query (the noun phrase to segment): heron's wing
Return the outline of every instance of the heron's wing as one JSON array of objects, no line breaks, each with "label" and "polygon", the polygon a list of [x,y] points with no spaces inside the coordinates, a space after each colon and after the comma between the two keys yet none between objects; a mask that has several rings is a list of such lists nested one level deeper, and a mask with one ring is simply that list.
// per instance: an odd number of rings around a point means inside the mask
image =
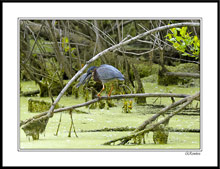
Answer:
[{"label": "heron's wing", "polygon": [[105,64],[103,65],[102,65],[96,69],[97,72],[100,80],[108,80],[118,78],[120,80],[124,80],[124,77],[120,71],[114,67],[110,65]]},{"label": "heron's wing", "polygon": [[89,74],[89,75],[86,73],[85,73],[79,78],[79,82],[76,86],[76,88],[77,88],[82,85],[86,83],[86,80],[88,82],[91,78],[92,74]]}]

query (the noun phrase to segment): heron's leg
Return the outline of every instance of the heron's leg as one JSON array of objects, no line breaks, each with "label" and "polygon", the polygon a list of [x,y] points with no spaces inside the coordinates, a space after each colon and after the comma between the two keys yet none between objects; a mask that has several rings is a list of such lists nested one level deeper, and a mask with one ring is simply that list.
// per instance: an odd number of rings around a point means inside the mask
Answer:
[{"label": "heron's leg", "polygon": [[113,89],[114,88],[112,84],[110,91],[108,95],[108,97],[110,97]]},{"label": "heron's leg", "polygon": [[103,83],[103,87],[102,89],[97,95],[99,98],[102,92],[105,88],[104,84]]}]

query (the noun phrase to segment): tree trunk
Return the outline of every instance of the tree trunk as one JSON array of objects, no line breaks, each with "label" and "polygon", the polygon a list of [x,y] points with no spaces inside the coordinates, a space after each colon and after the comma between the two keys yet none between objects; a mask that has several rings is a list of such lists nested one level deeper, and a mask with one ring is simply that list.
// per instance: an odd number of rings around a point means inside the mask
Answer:
[{"label": "tree trunk", "polygon": [[[138,72],[135,66],[134,65],[133,63],[132,66],[136,82],[137,82],[137,86],[136,93],[145,93],[144,88],[142,83]],[[146,98],[139,98],[139,96],[136,100],[136,103],[139,104],[145,104],[146,102]]]}]

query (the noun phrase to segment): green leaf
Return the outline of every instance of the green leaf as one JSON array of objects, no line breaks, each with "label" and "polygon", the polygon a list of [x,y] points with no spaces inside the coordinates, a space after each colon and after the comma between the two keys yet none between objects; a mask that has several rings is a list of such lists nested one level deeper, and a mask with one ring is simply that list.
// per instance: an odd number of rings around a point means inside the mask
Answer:
[{"label": "green leaf", "polygon": [[69,41],[69,40],[66,36],[65,41],[67,44]]},{"label": "green leaf", "polygon": [[69,46],[68,46],[67,47],[66,46],[64,50],[66,51],[64,52],[67,52],[69,51]]},{"label": "green leaf", "polygon": [[71,52],[72,52],[77,48],[71,48]]},{"label": "green leaf", "polygon": [[170,29],[172,33],[176,30],[176,28],[172,28]]},{"label": "green leaf", "polygon": [[176,39],[179,43],[182,39],[183,41],[183,38],[179,36],[176,36]]},{"label": "green leaf", "polygon": [[193,42],[194,41],[190,38],[186,39],[185,38],[185,42],[186,46],[191,45]]},{"label": "green leaf", "polygon": [[187,29],[187,27],[182,27],[181,31],[180,32],[181,36],[184,37],[185,37]]},{"label": "green leaf", "polygon": [[176,48],[177,48],[181,45],[180,44],[176,42],[172,45]]},{"label": "green leaf", "polygon": [[197,45],[199,48],[200,46],[200,40],[198,40]]},{"label": "green leaf", "polygon": [[164,37],[167,37],[167,35],[170,40],[172,38],[172,34],[168,34]]},{"label": "green leaf", "polygon": [[177,30],[175,29],[173,33],[175,38],[177,35]]},{"label": "green leaf", "polygon": [[198,37],[195,35],[193,39],[196,43],[198,41]]}]

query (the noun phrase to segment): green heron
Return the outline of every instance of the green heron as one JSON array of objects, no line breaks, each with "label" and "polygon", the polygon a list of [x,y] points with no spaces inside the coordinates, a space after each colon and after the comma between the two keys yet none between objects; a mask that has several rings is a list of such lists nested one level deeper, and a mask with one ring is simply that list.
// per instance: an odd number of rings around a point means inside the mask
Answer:
[{"label": "green heron", "polygon": [[[94,81],[101,82],[103,87],[102,90],[96,95],[99,96],[99,98],[102,92],[105,88],[105,86],[104,84],[110,81],[117,80],[123,81],[125,79],[122,73],[116,68],[112,66],[107,64],[104,64],[98,67],[94,66],[93,66],[88,69],[86,73],[85,73],[80,77],[79,82],[76,86],[77,88],[83,84],[84,84],[90,80],[93,75],[93,77]],[[110,96],[113,89],[113,85],[108,95],[109,96]]]}]

